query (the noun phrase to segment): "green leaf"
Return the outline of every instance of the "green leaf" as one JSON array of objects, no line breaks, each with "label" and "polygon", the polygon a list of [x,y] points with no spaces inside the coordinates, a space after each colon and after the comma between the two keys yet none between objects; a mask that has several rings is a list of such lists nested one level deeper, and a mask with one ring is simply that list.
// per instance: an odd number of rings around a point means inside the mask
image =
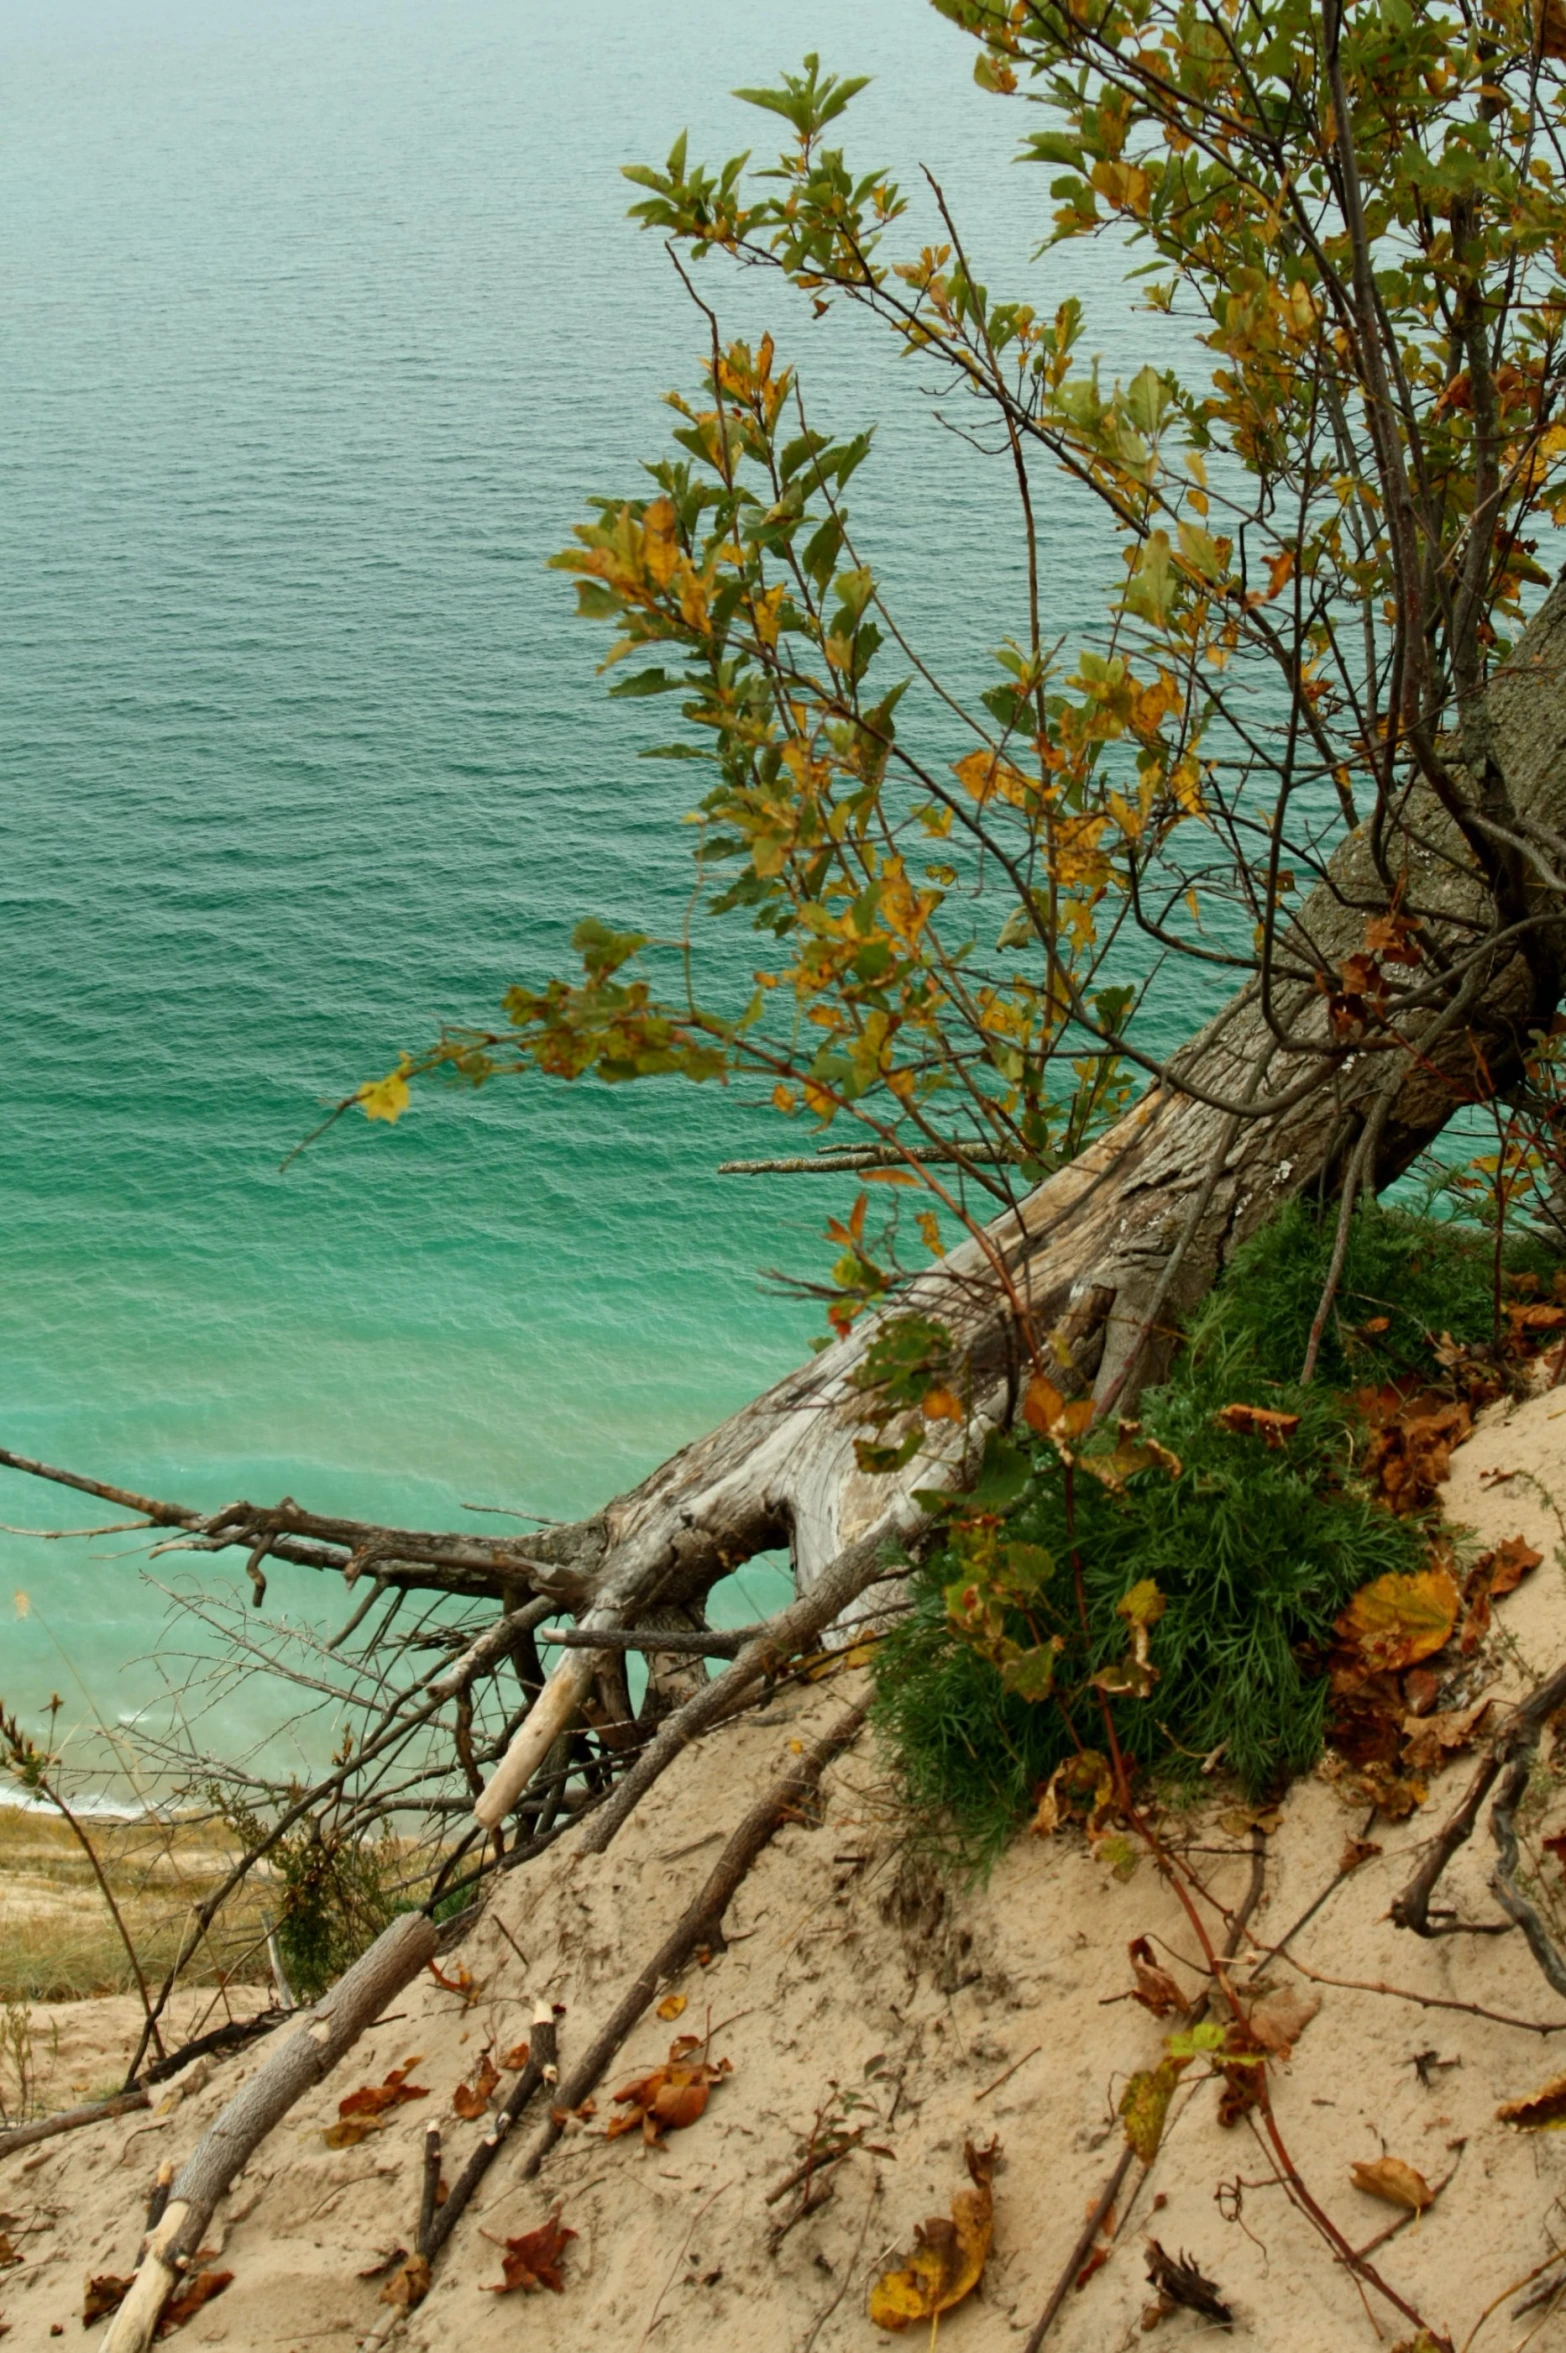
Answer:
[{"label": "green leaf", "polygon": [[970,1504],[981,1511],[1003,1515],[1015,1507],[1025,1495],[1033,1475],[1030,1459],[1003,1432],[993,1431],[986,1441],[978,1477],[968,1497]]},{"label": "green leaf", "polygon": [[1032,1702],[1046,1701],[1053,1693],[1056,1663],[1065,1646],[1063,1637],[1055,1636],[1048,1642],[1009,1657],[1000,1668],[1000,1677],[1003,1687],[1014,1696]]}]

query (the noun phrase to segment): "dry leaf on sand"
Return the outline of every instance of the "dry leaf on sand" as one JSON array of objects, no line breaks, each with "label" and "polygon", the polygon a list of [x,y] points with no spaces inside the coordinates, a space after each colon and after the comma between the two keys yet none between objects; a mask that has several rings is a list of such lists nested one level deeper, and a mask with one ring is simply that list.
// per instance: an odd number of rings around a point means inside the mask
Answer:
[{"label": "dry leaf on sand", "polygon": [[482,2055],[471,2085],[465,2082],[458,2085],[452,2096],[452,2106],[455,2113],[464,2120],[473,2121],[484,2114],[501,2077],[487,2049]]},{"label": "dry leaf on sand", "polygon": [[1355,2186],[1384,2202],[1415,2213],[1422,2213],[1433,2201],[1434,2193],[1422,2175],[1402,2160],[1388,2156],[1372,2162],[1354,2162],[1351,2170]]},{"label": "dry leaf on sand", "polygon": [[165,2305],[157,2331],[159,2339],[173,2334],[195,2316],[207,2303],[224,2292],[233,2280],[233,2272],[205,2270],[187,2278],[177,2294]]},{"label": "dry leaf on sand", "polygon": [[1543,1554],[1518,1535],[1505,1540],[1475,1564],[1475,1572],[1488,1569],[1487,1586],[1491,1597],[1503,1597],[1515,1591],[1526,1576],[1542,1562]]},{"label": "dry leaf on sand", "polygon": [[560,2264],[566,2244],[578,2236],[574,2230],[562,2224],[559,2207],[546,2221],[530,2232],[504,2242],[503,2282],[492,2284],[492,2292],[499,2294],[520,2291],[531,2294],[546,2288],[556,2293],[564,2292]]},{"label": "dry leaf on sand", "polygon": [[1213,2282],[1206,2278],[1193,2258],[1182,2250],[1178,2257],[1171,2257],[1157,2239],[1150,2238],[1147,2243],[1146,2264],[1148,2281],[1159,2291],[1159,2306],[1153,2309],[1159,2319],[1175,2308],[1189,2309],[1227,2328],[1232,2325],[1234,2316]]},{"label": "dry leaf on sand", "polygon": [[657,2005],[656,2014],[659,2019],[666,2022],[671,2022],[678,2019],[687,2007],[688,1997],[683,1994],[670,1993]]},{"label": "dry leaf on sand", "polygon": [[423,2301],[429,2290],[431,2278],[430,2258],[420,2252],[406,2256],[386,2281],[381,2291],[380,2301],[394,2309],[411,2310]]},{"label": "dry leaf on sand", "polygon": [[662,2145],[664,2131],[691,2126],[705,2111],[711,2087],[733,2070],[727,2058],[713,2064],[693,2056],[701,2048],[700,2037],[680,2036],[670,2045],[667,2063],[614,2094],[615,2105],[625,2107],[628,2113],[611,2118],[604,2137],[612,2139],[640,2127],[647,2145]]},{"label": "dry leaf on sand", "polygon": [[1404,1741],[1402,1762],[1406,1768],[1415,1772],[1437,1771],[1451,1756],[1471,1744],[1492,1703],[1487,1699],[1470,1708],[1407,1716],[1403,1721]]},{"label": "dry leaf on sand", "polygon": [[1248,2024],[1252,2039],[1280,2061],[1288,2061],[1300,2036],[1322,2007],[1321,1995],[1284,1987],[1261,1997],[1249,2011]]},{"label": "dry leaf on sand", "polygon": [[339,2123],[324,2130],[323,2137],[327,2146],[335,2148],[353,2147],[371,2133],[383,2129],[389,2111],[402,2104],[429,2096],[427,2088],[408,2083],[407,2078],[419,2060],[417,2054],[389,2074],[380,2085],[361,2087],[338,2103]]},{"label": "dry leaf on sand", "polygon": [[132,2278],[113,2275],[99,2275],[90,2278],[85,2291],[82,2318],[83,2327],[89,2327],[116,2310],[130,2290]]},{"label": "dry leaf on sand", "polygon": [[1185,2013],[1189,2005],[1177,1982],[1164,1970],[1156,1964],[1150,1942],[1145,1935],[1129,1941],[1128,1953],[1136,1982],[1133,1998],[1158,2018]]},{"label": "dry leaf on sand", "polygon": [[500,2059],[500,2064],[503,2069],[510,2071],[520,2071],[527,2066],[530,2055],[530,2044],[525,2041],[516,2045]]},{"label": "dry leaf on sand", "polygon": [[931,2320],[959,2303],[979,2281],[989,2250],[993,2228],[992,2180],[1000,2144],[994,2140],[983,2149],[968,2142],[964,2154],[973,2186],[959,2191],[953,2198],[950,2216],[935,2216],[916,2226],[915,2249],[906,2264],[883,2275],[871,2288],[867,2315],[874,2325],[897,2332],[917,2321]]},{"label": "dry leaf on sand", "polygon": [[1552,2079],[1533,2094],[1519,2100],[1503,2103],[1496,2111],[1498,2120],[1536,2129],[1566,2129],[1566,2074]]}]

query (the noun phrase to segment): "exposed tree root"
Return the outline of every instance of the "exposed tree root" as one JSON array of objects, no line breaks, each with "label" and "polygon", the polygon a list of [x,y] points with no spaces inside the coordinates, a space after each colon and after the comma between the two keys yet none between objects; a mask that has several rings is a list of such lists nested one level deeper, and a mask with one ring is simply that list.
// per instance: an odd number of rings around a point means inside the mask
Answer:
[{"label": "exposed tree root", "polygon": [[1521,1926],[1540,1969],[1555,1991],[1566,1994],[1566,1963],[1555,1949],[1536,1910],[1516,1886],[1513,1876],[1517,1858],[1514,1818],[1545,1723],[1566,1701],[1566,1665],[1562,1665],[1509,1714],[1489,1743],[1462,1798],[1433,1842],[1423,1862],[1390,1906],[1390,1916],[1398,1926],[1425,1937],[1456,1933],[1505,1933],[1504,1924],[1432,1923],[1429,1914],[1430,1900],[1450,1860],[1472,1834],[1487,1795],[1505,1772],[1491,1819],[1499,1859],[1491,1884],[1511,1921]]}]

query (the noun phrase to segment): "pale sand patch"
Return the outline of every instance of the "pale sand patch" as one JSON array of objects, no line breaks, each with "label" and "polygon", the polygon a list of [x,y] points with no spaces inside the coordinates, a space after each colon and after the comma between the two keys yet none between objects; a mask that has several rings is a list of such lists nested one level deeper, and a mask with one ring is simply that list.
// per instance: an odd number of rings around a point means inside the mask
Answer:
[{"label": "pale sand patch", "polygon": [[[1121,2146],[1115,2105],[1128,2072],[1156,2063],[1166,2029],[1128,2001],[1127,1940],[1147,1933],[1179,1974],[1193,1941],[1178,1906],[1146,1864],[1123,1885],[1068,1840],[1014,1845],[985,1889],[954,1893],[909,1860],[868,1738],[830,1773],[822,1826],[789,1825],[754,1869],[729,1912],[727,1950],[680,1981],[689,2005],[678,2026],[646,2018],[600,2093],[598,2118],[571,2133],[531,2185],[518,2180],[527,2132],[498,2161],[402,2340],[412,2353],[576,2353],[599,2344],[664,2353],[832,2353],[890,2342],[864,2316],[870,2273],[962,2184],[964,2138],[999,2133],[995,2248],[980,2292],[942,2322],[939,2344],[960,2353],[1022,2342]],[[842,1704],[832,1688],[792,1696],[686,1758],[601,1859],[563,1849],[503,1886],[461,1955],[481,1989],[472,2008],[426,1979],[262,2149],[220,2214],[213,2240],[236,2281],[182,2336],[242,2353],[348,2353],[380,2315],[377,2282],[356,2275],[413,2234],[425,2119],[442,2118],[449,2177],[480,2130],[452,2115],[449,2098],[487,2043],[507,2051],[541,1995],[559,2002],[566,2065],[697,1887],[751,1791]],[[1387,2278],[1461,2344],[1487,2302],[1566,2237],[1566,2135],[1528,2135],[1496,2122],[1495,2107],[1566,2069],[1566,2044],[1453,2012],[1331,1987],[1274,2091],[1282,2131],[1309,2185],[1353,2243],[1364,2244],[1396,2217],[1351,2185],[1350,2164],[1391,2152],[1436,2181],[1462,2156],[1442,2202],[1378,2257]],[[1061,2314],[1050,2353],[1121,2353],[1142,2340],[1145,2234],[1193,2254],[1235,2307],[1234,2345],[1281,2353],[1333,2353],[1378,2342],[1353,2284],[1275,2186],[1267,2186],[1271,2166],[1248,2126],[1222,2130],[1210,2083],[1181,2096],[1157,2163],[1103,2269]],[[84,2275],[131,2269],[156,2164],[184,2153],[261,2056],[228,2061],[172,2115],[97,2127],[0,2165],[0,2207],[23,2219],[27,2262],[0,2278],[10,2346],[43,2348],[56,2321],[77,2335]],[[1470,1770],[1461,1759],[1412,1822],[1374,1828],[1384,1852],[1343,1883],[1291,1948],[1309,1968],[1566,2024],[1518,1935],[1421,1942],[1390,1927],[1385,1908]],[[1454,1466],[1449,1508],[1487,1543],[1524,1532],[1547,1561],[1498,1614],[1521,1655],[1542,1670],[1566,1654],[1566,1591],[1551,1508],[1520,1480],[1485,1487],[1482,1470],[1525,1468],[1566,1497],[1566,1398],[1489,1417]],[[1262,1954],[1331,1882],[1346,1838],[1363,1823],[1324,1782],[1294,1788],[1273,1837],[1250,1951]],[[711,2019],[714,2053],[735,2063],[702,2120],[660,2149],[601,2138],[611,2092]],[[890,2157],[851,2156],[828,2204],[769,2253],[767,2191],[792,2168],[817,2108],[849,2094]],[[532,2228],[559,2202],[578,2237],[566,2250],[564,2295],[497,2298],[498,2237]],[[385,2133],[336,2153],[320,2137],[341,2095],[416,2054],[430,2099],[398,2109]],[[1228,1903],[1245,1887],[1249,1860],[1212,1808],[1191,1837],[1225,1851],[1192,1859]],[[1441,1893],[1470,1919],[1494,1918],[1484,1831],[1456,1860]],[[94,2019],[77,2017],[65,2075],[91,2078]],[[1514,2347],[1539,2317],[1512,2323],[1502,2308],[1475,2353]],[[1192,2343],[1200,2324],[1181,2313],[1152,2342]],[[1381,2308],[1387,2347],[1412,2332]]]}]

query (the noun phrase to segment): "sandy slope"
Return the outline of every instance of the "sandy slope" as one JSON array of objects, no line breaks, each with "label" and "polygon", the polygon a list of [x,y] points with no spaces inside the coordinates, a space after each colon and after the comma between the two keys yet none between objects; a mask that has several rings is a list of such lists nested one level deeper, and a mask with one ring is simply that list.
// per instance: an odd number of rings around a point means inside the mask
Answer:
[{"label": "sandy slope", "polygon": [[[1121,1884],[1076,1841],[1019,1841],[983,1892],[955,1895],[908,1858],[873,1745],[865,1739],[828,1776],[824,1821],[787,1827],[753,1872],[728,1915],[728,1949],[680,1982],[689,2004],[679,2027],[645,2019],[603,2091],[597,2119],[574,2129],[533,2185],[517,2179],[526,2135],[500,2159],[400,2340],[414,2353],[451,2347],[572,2353],[591,2344],[792,2353],[893,2343],[865,2318],[867,2279],[962,2184],[965,2137],[999,2135],[995,2245],[981,2290],[940,2325],[952,2353],[1021,2344],[1121,2146],[1114,2106],[1127,2073],[1156,2064],[1166,2029],[1128,1999],[1127,1940],[1160,1939],[1177,1975],[1193,1941],[1177,1904],[1146,1865]],[[843,1704],[834,1687],[787,1699],[685,1762],[603,1858],[581,1861],[567,1847],[502,1889],[460,1956],[480,1989],[472,2005],[424,1979],[321,2094],[275,2134],[233,2191],[212,2239],[235,2281],[183,2337],[248,2353],[347,2353],[384,2313],[366,2269],[412,2238],[425,2119],[443,2117],[449,2175],[480,2128],[451,2115],[450,2095],[489,2043],[501,2054],[522,2037],[537,1997],[558,2001],[567,2064],[701,1880],[750,1788]],[[1439,2204],[1377,2257],[1390,2283],[1461,2345],[1488,2303],[1566,2238],[1566,2138],[1498,2124],[1495,2107],[1566,2069],[1566,2019],[1516,1936],[1416,1942],[1383,1918],[1413,1852],[1463,1786],[1460,1763],[1411,1822],[1373,1830],[1384,1851],[1345,1880],[1290,1947],[1307,1969],[1560,2024],[1561,2040],[1372,1991],[1320,1986],[1323,2007],[1276,2080],[1275,2109],[1300,2171],[1350,2241],[1363,2246],[1398,2217],[1351,2185],[1350,2162],[1391,2152],[1434,2181],[1457,2169]],[[1236,2310],[1232,2343],[1279,2353],[1333,2353],[1378,2342],[1356,2287],[1285,2199],[1250,2128],[1221,2129],[1210,2082],[1183,2091],[1154,2169],[1119,2224],[1111,2259],[1067,2306],[1049,2342],[1060,2353],[1096,2353],[1141,2342],[1146,2233],[1194,2255]],[[258,2057],[220,2067],[169,2114],[82,2132],[0,2165],[0,2209],[25,2261],[0,2277],[11,2350],[78,2334],[84,2276],[133,2267],[146,2195],[160,2159],[184,2153]],[[1566,1396],[1490,1417],[1458,1458],[1447,1507],[1491,1542],[1522,1531],[1546,1552],[1546,1564],[1502,1609],[1499,1679],[1566,1654],[1566,1578],[1550,1487],[1566,1498]],[[1319,1778],[1296,1787],[1267,1843],[1266,1888],[1241,1975],[1303,1986],[1291,1964],[1262,1958],[1327,1886],[1362,1816]],[[609,2093],[663,2054],[671,2034],[711,2023],[713,2053],[734,2063],[702,2120],[658,2149],[601,2137]],[[765,2196],[793,2168],[816,2111],[847,2100],[886,2154],[855,2153],[838,2171],[834,2198],[768,2252],[768,2229],[791,2205]],[[532,2228],[558,2203],[573,2229],[562,2296],[497,2297],[498,2238]],[[340,2097],[413,2055],[429,2093],[361,2147],[333,2152],[321,2140]],[[1217,1801],[1178,1827],[1209,1887],[1232,1904],[1247,1881],[1249,1852]],[[1476,2353],[1566,2337],[1566,2317],[1510,2319],[1514,2296],[1483,2327]],[[1444,1890],[1472,1918],[1494,1917],[1482,1835],[1452,1869]],[[70,2025],[70,2086],[98,2075],[87,2044],[107,2005],[82,2005]],[[1186,2343],[1205,2325],[1183,2312],[1162,2322],[1160,2339]],[[1413,2331],[1383,2306],[1386,2344]]]}]

